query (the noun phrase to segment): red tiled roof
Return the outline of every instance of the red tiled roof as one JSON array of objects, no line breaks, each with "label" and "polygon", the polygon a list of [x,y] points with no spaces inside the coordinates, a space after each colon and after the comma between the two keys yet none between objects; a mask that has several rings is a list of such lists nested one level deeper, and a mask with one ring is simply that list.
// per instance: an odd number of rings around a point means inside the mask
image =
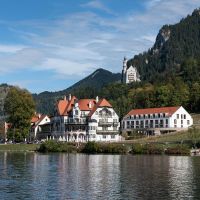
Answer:
[{"label": "red tiled roof", "polygon": [[37,122],[38,125],[47,115],[41,115],[41,116]]},{"label": "red tiled roof", "polygon": [[38,121],[39,117],[40,116],[33,116],[31,120],[31,123],[34,123]]},{"label": "red tiled roof", "polygon": [[[96,103],[95,99],[80,99],[78,102],[79,109],[81,110],[88,111],[92,110]],[[89,108],[89,104],[91,101],[91,108]]]},{"label": "red tiled roof", "polygon": [[68,105],[68,100],[59,100],[58,104],[57,102],[57,107],[59,115],[63,115],[67,105]]},{"label": "red tiled roof", "polygon": [[169,113],[167,114],[171,115],[175,112],[181,107],[179,106],[175,107],[167,107],[155,108],[139,109],[134,109],[129,112],[126,116],[134,115],[147,114],[163,113]]},{"label": "red tiled roof", "polygon": [[112,108],[112,105],[105,99],[101,99],[93,108],[89,114],[89,116],[92,116],[95,111],[96,111],[98,107],[108,107]]},{"label": "red tiled roof", "polygon": [[72,100],[65,100],[67,99],[61,100],[59,100],[57,104],[57,108],[59,116],[60,115],[67,115],[68,113],[72,108],[74,104],[74,102],[76,98],[74,95],[71,99]]},{"label": "red tiled roof", "polygon": [[71,100],[69,100],[67,105],[64,111],[63,115],[68,115],[68,112],[72,110],[74,104],[76,99],[78,99],[74,96],[72,96]]}]

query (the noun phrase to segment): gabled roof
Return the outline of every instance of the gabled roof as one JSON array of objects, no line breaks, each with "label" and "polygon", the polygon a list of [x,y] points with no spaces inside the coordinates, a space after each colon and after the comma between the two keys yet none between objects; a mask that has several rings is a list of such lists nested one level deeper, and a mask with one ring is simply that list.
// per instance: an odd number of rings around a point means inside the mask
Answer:
[{"label": "gabled roof", "polygon": [[97,108],[102,107],[107,107],[112,108],[112,106],[106,99],[102,99],[93,107],[94,108],[90,111],[89,116],[92,116],[97,109]]},{"label": "gabled roof", "polygon": [[168,113],[168,115],[171,115],[177,111],[180,107],[181,106],[176,106],[178,107],[168,107],[154,108],[138,109],[134,109],[129,112],[126,116],[126,117],[132,115],[150,114],[163,113]]},{"label": "gabled roof", "polygon": [[63,115],[68,115],[68,111],[69,113],[72,109],[74,105],[75,101],[77,98],[74,96],[72,96],[71,100],[69,100],[67,105],[64,111]]},{"label": "gabled roof", "polygon": [[[93,109],[93,108],[96,104],[96,100],[94,99],[80,99],[78,102],[79,109],[85,111],[89,111]],[[91,102],[91,107],[89,107],[89,105]]]},{"label": "gabled roof", "polygon": [[36,121],[36,116],[35,116],[31,119],[35,118],[34,119],[34,123],[33,120],[30,121],[33,123],[32,126],[34,129],[37,125],[41,124],[39,123],[42,122],[42,121],[45,117],[49,117],[47,115],[43,115],[39,116],[39,114]]},{"label": "gabled roof", "polygon": [[72,96],[71,100],[63,99],[65,100],[59,100],[57,104],[57,110],[59,115],[67,115],[68,113],[72,108],[74,104],[74,102],[76,98],[75,96]]},{"label": "gabled roof", "polygon": [[68,104],[69,103],[68,100],[59,100],[57,104],[57,108],[59,115],[63,115],[65,111],[66,107]]},{"label": "gabled roof", "polygon": [[32,123],[34,123],[38,121],[39,117],[40,116],[36,116],[36,115],[32,117],[31,122]]}]

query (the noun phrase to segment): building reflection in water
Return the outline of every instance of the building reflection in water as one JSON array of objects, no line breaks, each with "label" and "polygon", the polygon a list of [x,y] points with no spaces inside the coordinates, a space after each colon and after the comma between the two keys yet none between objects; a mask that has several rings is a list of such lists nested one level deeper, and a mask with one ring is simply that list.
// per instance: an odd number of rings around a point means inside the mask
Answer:
[{"label": "building reflection in water", "polygon": [[193,166],[191,161],[191,157],[181,156],[180,157],[174,156],[170,156],[169,159],[169,179],[170,185],[169,183],[170,198],[173,199],[190,199],[194,196],[193,191]]},{"label": "building reflection in water", "polygon": [[74,199],[163,199],[198,199],[200,195],[200,157],[172,156],[154,156],[112,155],[96,155],[74,154],[61,154],[57,153],[51,154],[25,153],[18,153],[2,152],[0,155],[0,179],[1,199]]}]

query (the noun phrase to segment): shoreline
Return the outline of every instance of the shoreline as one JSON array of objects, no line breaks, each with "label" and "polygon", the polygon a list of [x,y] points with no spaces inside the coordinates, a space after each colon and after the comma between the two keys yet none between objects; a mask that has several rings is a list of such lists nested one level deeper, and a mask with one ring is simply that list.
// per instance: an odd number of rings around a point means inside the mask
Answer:
[{"label": "shoreline", "polygon": [[191,156],[191,149],[188,145],[182,144],[172,144],[150,143],[96,143],[94,142],[82,143],[78,145],[75,143],[65,143],[53,141],[48,141],[41,144],[0,144],[0,152],[29,152],[50,153],[54,152],[61,153],[74,153],[97,154],[111,154],[115,155],[117,154],[124,155],[128,154],[133,155],[182,155]]}]

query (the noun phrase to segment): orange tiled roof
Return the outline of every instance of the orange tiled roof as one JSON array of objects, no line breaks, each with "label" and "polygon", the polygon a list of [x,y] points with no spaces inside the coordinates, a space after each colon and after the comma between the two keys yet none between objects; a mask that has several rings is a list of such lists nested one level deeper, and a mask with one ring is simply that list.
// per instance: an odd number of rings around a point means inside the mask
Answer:
[{"label": "orange tiled roof", "polygon": [[68,101],[68,103],[64,111],[63,115],[67,115],[69,111],[71,111],[74,105],[75,101],[77,98],[74,96],[73,95],[70,101]]},{"label": "orange tiled roof", "polygon": [[105,99],[101,99],[94,107],[89,114],[89,116],[92,116],[95,111],[96,111],[98,107],[108,107],[112,108],[112,105]]},{"label": "orange tiled roof", "polygon": [[149,114],[164,113],[169,113],[167,114],[171,115],[175,112],[181,107],[179,106],[175,107],[168,107],[154,108],[138,109],[134,109],[129,112],[126,116],[135,115],[145,114]]},{"label": "orange tiled roof", "polygon": [[31,123],[34,123],[38,121],[39,117],[40,116],[33,116],[31,120]]},{"label": "orange tiled roof", "polygon": [[[81,99],[78,101],[79,109],[82,110],[83,110],[87,111],[92,110],[96,103],[95,99]],[[91,101],[91,108],[89,108],[89,104]]]},{"label": "orange tiled roof", "polygon": [[57,103],[57,107],[59,115],[63,115],[68,104],[69,103],[68,100],[59,100],[58,105]]}]

